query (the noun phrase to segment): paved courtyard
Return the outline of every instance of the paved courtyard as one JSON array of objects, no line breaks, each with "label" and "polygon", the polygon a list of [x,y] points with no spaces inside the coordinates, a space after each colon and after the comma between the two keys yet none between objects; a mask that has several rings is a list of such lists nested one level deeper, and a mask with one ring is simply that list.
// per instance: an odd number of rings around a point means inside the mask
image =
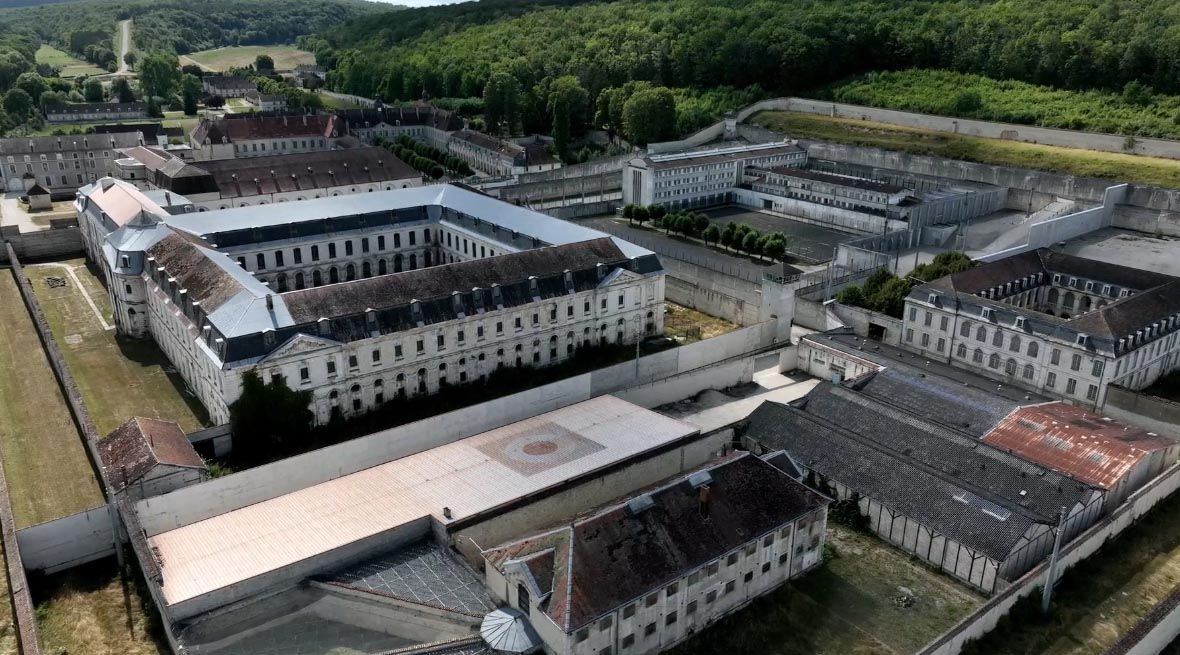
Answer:
[{"label": "paved courtyard", "polygon": [[864,235],[857,235],[791,219],[786,217],[741,207],[731,207],[718,208],[705,211],[711,222],[723,228],[730,222],[741,224],[747,224],[752,228],[761,232],[781,232],[790,239],[787,252],[813,262],[824,262],[832,260],[835,248],[840,244],[859,238]]},{"label": "paved courtyard", "polygon": [[472,570],[460,562],[445,548],[427,538],[393,552],[372,559],[330,576],[329,582],[381,595],[476,616],[481,616],[495,609],[496,605],[487,593],[481,581]]},{"label": "paved courtyard", "polygon": [[1067,242],[1064,246],[1055,247],[1054,249],[1073,255],[1100,260],[1105,262],[1154,271],[1180,277],[1180,239],[1169,237],[1159,237],[1117,228],[1104,228]]}]

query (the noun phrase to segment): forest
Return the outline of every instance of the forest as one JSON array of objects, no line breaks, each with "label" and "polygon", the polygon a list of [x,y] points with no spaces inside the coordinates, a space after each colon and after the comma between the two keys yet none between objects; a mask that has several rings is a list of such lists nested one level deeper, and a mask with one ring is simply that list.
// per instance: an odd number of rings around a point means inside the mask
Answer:
[{"label": "forest", "polygon": [[[620,0],[613,2],[484,2],[380,15],[347,22],[301,41],[322,62],[336,67],[328,83],[337,90],[391,100],[412,100],[426,94],[442,97],[479,97],[495,73],[507,73],[519,83],[525,123],[532,107],[537,125],[552,118],[546,93],[553,81],[570,75],[586,93],[585,114],[593,121],[602,91],[642,80],[681,96],[706,93],[721,88],[773,95],[814,92],[842,79],[871,72],[923,68],[1018,81],[1058,89],[1109,92],[1110,107],[1125,106],[1109,125],[1138,134],[1164,133],[1163,125],[1131,107],[1140,99],[1180,93],[1180,13],[1164,0],[917,0],[906,2],[883,0],[797,0]],[[1056,110],[1060,125],[1092,125],[1084,120],[1103,98],[1060,96],[1058,104],[1076,104],[1072,111]],[[729,107],[716,101],[706,113],[713,116]],[[678,106],[677,128],[700,122],[681,118]]]}]

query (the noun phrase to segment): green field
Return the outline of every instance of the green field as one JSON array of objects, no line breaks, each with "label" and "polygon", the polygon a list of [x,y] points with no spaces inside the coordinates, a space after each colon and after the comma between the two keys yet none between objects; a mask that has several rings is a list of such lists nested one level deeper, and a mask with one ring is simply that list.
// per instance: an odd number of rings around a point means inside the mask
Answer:
[{"label": "green field", "polygon": [[757,114],[750,120],[755,124],[793,137],[806,138],[996,165],[1042,170],[1057,173],[1174,188],[1180,188],[1180,160],[1086,150],[968,136],[902,127],[881,123],[793,112],[768,111]]},{"label": "green field", "polygon": [[18,528],[73,514],[103,504],[103,498],[80,436],[74,425],[10,271],[4,269],[0,274],[0,370],[5,372],[0,378],[0,447],[16,523]]},{"label": "green field", "polygon": [[[826,552],[835,554],[818,569],[753,602],[748,608],[726,618],[671,652],[675,655],[702,655],[720,653],[735,655],[890,655],[915,652],[979,606],[983,599],[954,581],[912,560],[909,556],[874,537],[829,523]],[[893,601],[903,586],[916,601],[906,608]]]},{"label": "green field", "polygon": [[61,67],[60,77],[65,78],[92,75],[106,74],[106,71],[82,60],[78,59],[67,53],[51,46],[42,44],[35,54],[35,62],[54,66]]},{"label": "green field", "polygon": [[[204,412],[195,398],[185,392],[183,383],[153,341],[116,338],[115,332],[102,324],[66,271],[67,266],[82,283],[88,296],[99,310],[108,327],[112,325],[110,303],[105,289],[82,260],[71,260],[54,264],[35,264],[25,268],[47,318],[99,432],[104,435],[134,416],[175,420],[187,432],[204,426]],[[50,276],[66,279],[66,286],[51,288],[45,282]]]},{"label": "green field", "polygon": [[185,63],[184,59],[191,60],[210,71],[220,72],[231,68],[253,66],[257,55],[267,54],[273,58],[277,70],[289,70],[300,64],[315,64],[315,58],[313,54],[291,46],[274,45],[276,46],[233,46],[191,53],[182,57],[181,64]]},{"label": "green field", "polygon": [[338,110],[359,108],[360,105],[350,101],[323,93],[319,93],[318,95],[321,99],[325,108]]}]

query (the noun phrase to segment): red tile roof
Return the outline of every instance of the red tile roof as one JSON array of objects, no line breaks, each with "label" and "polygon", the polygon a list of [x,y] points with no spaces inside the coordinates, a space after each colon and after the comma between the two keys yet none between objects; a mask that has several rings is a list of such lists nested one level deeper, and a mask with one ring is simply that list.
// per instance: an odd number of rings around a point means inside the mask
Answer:
[{"label": "red tile roof", "polygon": [[103,466],[109,473],[116,490],[126,487],[142,477],[158,464],[192,468],[204,468],[205,464],[189,442],[185,434],[175,422],[139,417],[128,421],[110,433],[98,444]]},{"label": "red tile roof", "polygon": [[1113,488],[1144,457],[1157,450],[1180,446],[1180,440],[1160,435],[1087,412],[1080,408],[1060,401],[1017,408],[982,438],[984,443],[1067,475],[1084,483],[1107,489]]}]

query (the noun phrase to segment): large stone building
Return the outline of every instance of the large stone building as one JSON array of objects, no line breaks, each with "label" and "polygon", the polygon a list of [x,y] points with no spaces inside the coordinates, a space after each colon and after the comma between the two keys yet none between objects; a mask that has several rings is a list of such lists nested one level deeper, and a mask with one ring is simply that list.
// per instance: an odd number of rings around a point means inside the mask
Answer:
[{"label": "large stone building", "polygon": [[927,357],[976,371],[990,377],[1091,407],[1103,407],[1108,385],[1115,384],[1131,390],[1144,389],[1161,376],[1176,370],[1180,357],[1180,278],[1040,249],[998,260],[915,287],[906,300],[902,343]]},{"label": "large stone building", "polygon": [[673,210],[701,206],[724,204],[732,190],[746,180],[746,168],[804,167],[807,162],[807,151],[792,142],[783,142],[752,145],[725,146],[717,148],[679,153],[650,155],[629,161],[623,170],[623,202],[629,204],[660,205]]},{"label": "large stone building", "polygon": [[202,118],[190,134],[190,143],[196,160],[227,159],[237,157],[254,157],[281,154],[316,152],[335,148],[338,140],[337,118],[334,114],[261,116],[248,114],[231,115],[218,119]]},{"label": "large stone building", "polygon": [[53,192],[70,192],[105,175],[112,160],[118,157],[118,150],[146,144],[144,135],[136,130],[118,133],[0,138],[0,165],[5,191],[26,191],[35,181]]},{"label": "large stone building", "polygon": [[449,151],[462,159],[475,169],[496,176],[510,176],[556,169],[561,167],[560,161],[547,151],[545,144],[536,140],[529,141],[522,145],[471,130],[465,129],[452,134],[447,147]]},{"label": "large stone building", "polygon": [[225,422],[245,371],[258,370],[266,380],[281,375],[291,387],[312,392],[316,421],[325,422],[333,413],[360,414],[395,396],[433,393],[443,385],[480,380],[501,366],[542,366],[565,361],[580,345],[633,343],[663,330],[664,273],[655,254],[624,241],[453,186],[423,187],[205,212],[170,213],[129,184],[108,177],[79,191],[76,206],[88,255],[103,269],[120,333],[139,337],[151,335],[216,421]]},{"label": "large stone building", "polygon": [[484,552],[487,586],[492,595],[525,614],[548,652],[558,655],[645,654],[660,653],[821,563],[828,499],[803,485],[766,460],[744,453],[686,475],[678,476],[627,500],[571,520],[560,527],[520,538]]},{"label": "large stone building", "polygon": [[372,147],[215,160],[187,163],[155,148],[135,147],[123,151],[123,157],[115,161],[111,171],[112,176],[131,183],[141,189],[162,189],[182,196],[193,204],[197,211],[202,211],[339,196],[421,186],[422,175],[383,148]]},{"label": "large stone building", "polygon": [[209,75],[202,78],[202,89],[206,95],[219,96],[226,98],[243,97],[250,91],[256,91],[256,85],[248,79],[240,76]]},{"label": "large stone building", "polygon": [[392,141],[403,135],[425,142],[441,150],[446,150],[452,134],[463,128],[463,121],[457,114],[430,106],[400,107],[382,107],[375,108],[342,110],[336,113],[344,132],[372,144],[378,139]]}]

